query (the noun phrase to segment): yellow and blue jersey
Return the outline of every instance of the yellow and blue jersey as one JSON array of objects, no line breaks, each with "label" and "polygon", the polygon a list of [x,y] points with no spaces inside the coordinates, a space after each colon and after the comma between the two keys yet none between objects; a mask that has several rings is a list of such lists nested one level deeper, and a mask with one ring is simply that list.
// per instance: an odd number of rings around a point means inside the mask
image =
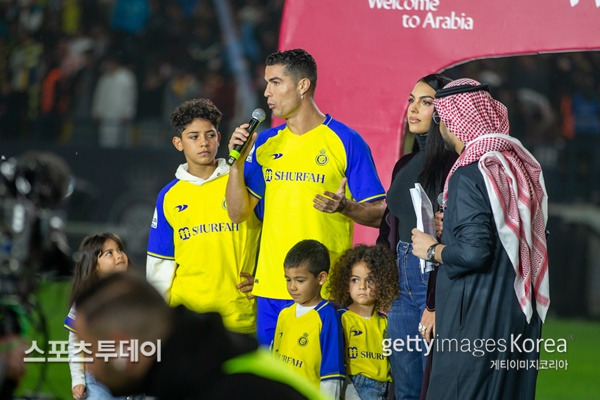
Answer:
[{"label": "yellow and blue jersey", "polygon": [[297,303],[282,310],[279,315],[275,332],[272,351],[276,358],[285,363],[306,377],[318,387],[321,381],[336,379],[341,380],[345,379],[345,372],[343,352],[343,337],[340,324],[334,308],[328,301],[322,300],[316,307],[297,318],[296,313]]},{"label": "yellow and blue jersey", "polygon": [[64,322],[64,327],[68,330],[74,333],[77,333],[75,329],[75,322],[76,316],[75,309],[75,305],[73,305],[69,310],[68,314]]},{"label": "yellow and blue jersey", "polygon": [[345,341],[345,357],[347,373],[351,376],[361,374],[371,379],[383,382],[389,382],[392,380],[391,375],[391,369],[388,357],[383,355],[383,348],[382,341],[386,337],[387,323],[387,317],[375,311],[370,318],[365,318],[356,313],[351,310],[345,308],[338,311],[340,318]]},{"label": "yellow and blue jersey", "polygon": [[336,192],[343,178],[348,178],[346,196],[358,202],[367,202],[384,199],[385,192],[379,180],[369,147],[357,132],[327,115],[324,123],[302,135],[294,134],[284,125],[260,132],[254,148],[245,165],[245,181],[249,192],[257,198],[264,200],[264,215],[261,248],[253,293],[259,296],[278,299],[290,299],[282,270],[286,253],[298,242],[305,239],[316,239],[329,248],[332,264],[346,250],[352,246],[354,222],[340,213],[324,213],[314,208],[313,201],[316,194],[321,194],[325,191]]},{"label": "yellow and blue jersey", "polygon": [[[238,224],[232,222],[228,216],[225,195],[228,168],[224,168],[220,159],[221,169],[213,179],[197,183],[192,179],[174,179],[159,194],[149,236],[147,274],[166,281],[168,303],[173,307],[181,304],[196,312],[216,311],[222,315],[225,326],[231,330],[244,333],[255,332],[255,313],[254,300],[249,300],[246,294],[240,292],[235,286],[246,278],[240,278],[240,272],[254,273],[261,223],[254,214],[245,222]],[[150,268],[169,269],[169,260],[174,264],[174,274],[161,276],[161,271],[148,272]],[[179,169],[177,176],[185,176]]]}]

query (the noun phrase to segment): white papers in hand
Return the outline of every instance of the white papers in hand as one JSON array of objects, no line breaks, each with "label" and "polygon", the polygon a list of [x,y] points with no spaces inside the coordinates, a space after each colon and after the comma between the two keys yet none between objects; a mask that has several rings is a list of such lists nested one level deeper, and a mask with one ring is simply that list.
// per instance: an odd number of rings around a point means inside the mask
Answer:
[{"label": "white papers in hand", "polygon": [[[435,237],[435,231],[434,216],[432,204],[425,191],[419,183],[415,183],[415,187],[410,189],[410,193],[413,205],[415,211],[417,224],[416,228],[425,233]],[[424,273],[433,270],[433,263],[420,259],[420,264],[421,272]]]}]

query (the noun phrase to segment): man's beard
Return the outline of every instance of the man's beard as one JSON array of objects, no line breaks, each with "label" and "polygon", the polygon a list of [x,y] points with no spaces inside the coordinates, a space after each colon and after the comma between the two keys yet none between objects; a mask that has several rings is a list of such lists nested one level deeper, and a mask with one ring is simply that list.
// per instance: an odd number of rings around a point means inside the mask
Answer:
[{"label": "man's beard", "polygon": [[445,137],[443,135],[442,138],[444,144],[444,148],[449,151],[455,151],[454,144]]}]

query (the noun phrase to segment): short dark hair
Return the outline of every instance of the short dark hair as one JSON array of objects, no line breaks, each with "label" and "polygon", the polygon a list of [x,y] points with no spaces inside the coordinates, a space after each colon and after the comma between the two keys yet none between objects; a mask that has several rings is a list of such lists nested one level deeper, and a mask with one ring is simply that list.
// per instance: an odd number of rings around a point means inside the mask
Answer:
[{"label": "short dark hair", "polygon": [[317,66],[313,57],[306,51],[302,49],[294,49],[290,50],[280,51],[271,54],[266,58],[266,66],[281,65],[285,66],[285,73],[291,75],[296,83],[301,79],[308,78],[311,83],[309,90],[313,94],[317,84]]},{"label": "short dark hair", "polygon": [[316,277],[322,272],[328,272],[330,267],[330,258],[328,249],[323,244],[315,240],[309,239],[300,241],[289,250],[284,261],[284,268],[295,268],[307,265],[308,270]]},{"label": "short dark hair", "polygon": [[223,114],[215,105],[211,100],[202,98],[197,99],[188,100],[178,106],[172,114],[171,117],[171,125],[179,136],[194,119],[202,119],[210,121],[214,125],[217,130],[222,118]]},{"label": "short dark hair", "polygon": [[128,334],[141,340],[154,340],[162,336],[168,328],[172,317],[172,310],[166,303],[161,295],[147,282],[143,276],[134,271],[127,271],[114,273],[97,281],[80,293],[75,299],[75,303],[77,318],[83,318],[93,335],[101,339],[107,339],[111,332],[117,331]]}]

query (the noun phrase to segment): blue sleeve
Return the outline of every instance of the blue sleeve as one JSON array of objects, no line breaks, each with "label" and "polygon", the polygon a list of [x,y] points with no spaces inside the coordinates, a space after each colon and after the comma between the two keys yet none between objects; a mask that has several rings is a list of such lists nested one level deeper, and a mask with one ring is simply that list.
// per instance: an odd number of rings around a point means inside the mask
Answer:
[{"label": "blue sleeve", "polygon": [[262,222],[264,218],[264,199],[260,199],[254,209],[254,212],[257,218]]},{"label": "blue sleeve", "polygon": [[70,309],[67,317],[66,318],[64,322],[64,327],[68,330],[76,333],[75,327],[74,325],[76,316],[75,315],[75,306],[73,305]]},{"label": "blue sleeve", "polygon": [[244,178],[248,191],[255,197],[259,199],[263,198],[265,191],[265,184],[263,175],[262,170],[262,166],[257,162],[256,157],[256,151],[259,143],[255,143],[255,145],[245,162],[244,169]]},{"label": "blue sleeve", "polygon": [[318,310],[322,323],[322,328],[320,334],[321,352],[322,352],[320,373],[322,381],[332,379],[345,379],[344,348],[344,340],[341,325],[338,316],[332,305],[328,304]]},{"label": "blue sleeve", "polygon": [[332,120],[329,126],[340,138],[346,151],[347,164],[346,171],[346,176],[348,180],[348,187],[354,199],[358,202],[368,202],[385,199],[385,191],[378,176],[370,148],[363,138],[355,131],[336,120]]},{"label": "blue sleeve", "polygon": [[173,228],[167,220],[164,213],[164,199],[166,194],[179,180],[175,179],[164,188],[161,191],[158,196],[149,234],[147,254],[157,258],[172,260],[174,259],[174,241],[173,237],[174,233]]},{"label": "blue sleeve", "polygon": [[[264,144],[270,138],[277,135],[279,131],[285,127],[285,124],[276,127],[268,129],[259,133],[253,149],[251,151],[245,162],[244,169],[244,177],[246,185],[250,193],[257,198],[261,200],[264,195],[265,191],[265,183],[261,164],[257,160],[256,156],[258,148]],[[260,215],[256,215],[261,219],[262,219]]]}]

